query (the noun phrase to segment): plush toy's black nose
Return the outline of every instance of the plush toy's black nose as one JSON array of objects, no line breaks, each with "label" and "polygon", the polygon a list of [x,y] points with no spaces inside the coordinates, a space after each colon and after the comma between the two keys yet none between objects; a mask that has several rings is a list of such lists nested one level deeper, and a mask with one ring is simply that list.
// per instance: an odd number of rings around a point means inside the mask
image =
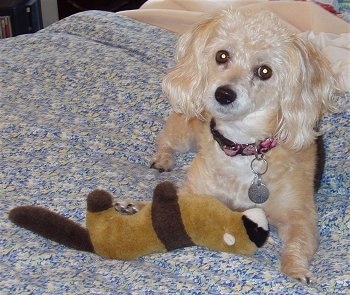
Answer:
[{"label": "plush toy's black nose", "polygon": [[221,86],[217,88],[215,94],[215,99],[222,105],[226,105],[230,104],[234,102],[237,96],[236,92],[232,90],[229,86]]}]

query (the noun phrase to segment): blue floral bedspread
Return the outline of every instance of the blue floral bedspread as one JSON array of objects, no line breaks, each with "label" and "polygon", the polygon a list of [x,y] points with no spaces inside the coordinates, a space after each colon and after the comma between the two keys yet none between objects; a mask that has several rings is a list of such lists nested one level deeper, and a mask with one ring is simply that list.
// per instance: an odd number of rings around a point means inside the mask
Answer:
[{"label": "blue floral bedspread", "polygon": [[193,154],[177,155],[177,165],[173,172],[160,174],[149,167],[150,160],[155,151],[155,139],[168,114],[169,106],[161,91],[161,77],[173,63],[174,45],[178,36],[163,30],[108,12],[89,11],[69,17],[35,34],[0,40],[0,136],[1,140],[0,183],[0,294],[7,294],[349,294],[350,283],[349,252],[350,247],[349,222],[350,171],[349,156],[350,129],[349,94],[338,97],[339,111],[325,118],[321,125],[327,130],[325,138],[327,156],[325,173],[320,191],[316,195],[319,213],[320,247],[312,262],[313,284],[306,286],[283,275],[279,270],[279,253],[282,245],[273,227],[271,235],[272,239],[251,258],[224,253],[216,253],[200,247],[181,249],[168,253],[154,254],[129,262],[105,259],[93,254],[76,251],[47,240],[14,225],[8,221],[8,211],[15,206],[33,204],[49,208],[84,225],[87,193],[96,188],[104,188],[120,199],[150,200],[156,183],[169,179],[180,186]]}]

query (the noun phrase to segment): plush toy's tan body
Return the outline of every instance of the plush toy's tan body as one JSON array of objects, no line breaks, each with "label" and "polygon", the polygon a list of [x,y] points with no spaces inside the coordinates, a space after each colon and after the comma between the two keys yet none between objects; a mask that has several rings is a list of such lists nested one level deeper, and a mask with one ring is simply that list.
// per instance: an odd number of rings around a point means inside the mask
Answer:
[{"label": "plush toy's tan body", "polygon": [[144,255],[154,252],[166,251],[165,247],[158,238],[153,229],[152,225],[150,205],[147,205],[139,212],[133,215],[124,215],[117,213],[114,208],[110,208],[104,211],[94,213],[87,211],[86,223],[94,249],[95,253],[101,256],[109,258],[125,260],[131,260]]},{"label": "plush toy's tan body", "polygon": [[268,226],[266,217],[262,210],[257,208],[251,209],[241,213],[232,211],[216,199],[208,196],[190,195],[178,196],[176,189],[171,183],[165,182],[158,185],[155,189],[152,203],[147,204],[137,213],[130,215],[122,214],[114,208],[112,195],[102,190],[96,190],[89,194],[87,201],[86,228],[68,219],[46,209],[33,206],[22,206],[11,210],[9,218],[16,224],[57,242],[76,249],[96,253],[104,257],[125,260],[131,260],[150,253],[169,251],[174,249],[196,245],[203,246],[216,251],[222,251],[245,255],[251,255],[266,241],[268,234]]}]

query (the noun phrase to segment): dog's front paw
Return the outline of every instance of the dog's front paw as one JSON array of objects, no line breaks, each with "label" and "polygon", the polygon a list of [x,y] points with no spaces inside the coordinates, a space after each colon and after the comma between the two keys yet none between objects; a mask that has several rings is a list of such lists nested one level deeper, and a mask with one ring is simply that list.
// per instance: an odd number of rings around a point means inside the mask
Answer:
[{"label": "dog's front paw", "polygon": [[167,153],[163,153],[161,154],[157,154],[154,158],[151,163],[150,168],[156,169],[160,172],[167,172],[172,170],[174,166],[174,158],[172,154]]},{"label": "dog's front paw", "polygon": [[311,284],[312,282],[312,274],[307,268],[299,266],[300,267],[296,267],[295,265],[290,264],[288,265],[282,264],[282,272],[289,276],[290,277],[295,279],[304,284]]},{"label": "dog's front paw", "polygon": [[306,276],[305,276],[297,278],[297,280],[304,284],[308,284],[308,285],[312,283],[311,275],[309,274]]},{"label": "dog's front paw", "polygon": [[283,272],[288,275],[290,277],[297,280],[298,281],[304,284],[311,284],[312,282],[312,275],[309,271],[297,272],[297,273],[293,271],[289,273],[285,271]]}]

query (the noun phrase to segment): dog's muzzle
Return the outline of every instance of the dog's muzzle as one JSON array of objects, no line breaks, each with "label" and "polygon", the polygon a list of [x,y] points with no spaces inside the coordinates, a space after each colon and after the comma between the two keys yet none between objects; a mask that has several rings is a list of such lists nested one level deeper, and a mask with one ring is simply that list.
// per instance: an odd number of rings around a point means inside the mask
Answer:
[{"label": "dog's muzzle", "polygon": [[236,92],[232,90],[229,86],[221,86],[217,88],[215,92],[215,99],[222,105],[227,105],[233,103],[237,97],[237,96]]}]

